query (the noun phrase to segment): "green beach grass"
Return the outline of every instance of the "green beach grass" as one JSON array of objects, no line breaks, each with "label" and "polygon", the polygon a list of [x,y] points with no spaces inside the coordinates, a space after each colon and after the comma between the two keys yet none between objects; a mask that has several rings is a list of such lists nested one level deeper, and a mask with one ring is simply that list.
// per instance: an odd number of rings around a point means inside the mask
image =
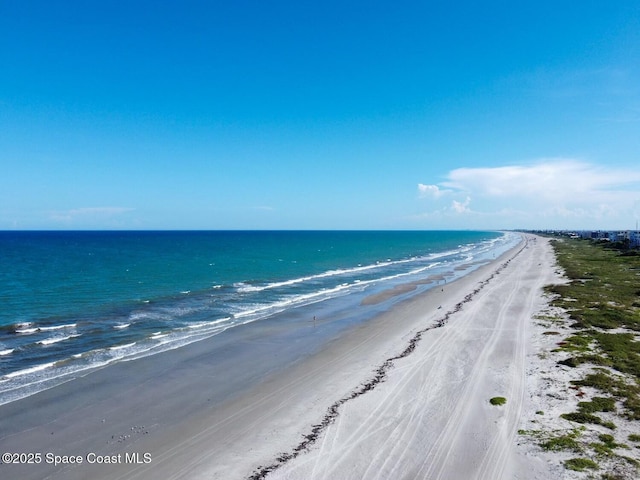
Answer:
[{"label": "green beach grass", "polygon": [[[576,333],[560,342],[559,350],[570,351],[571,356],[560,363],[572,367],[584,364],[606,367],[587,375],[584,379],[574,382],[576,386],[591,386],[609,397],[598,397],[597,405],[579,404],[578,414],[598,418],[592,413],[614,410],[614,400],[622,400],[624,409],[621,413],[629,419],[640,420],[640,343],[636,340],[640,332],[640,256],[623,255],[620,251],[587,241],[562,239],[553,243],[557,258],[570,280],[569,284],[549,286],[548,291],[558,294],[553,304],[568,311]],[[630,382],[610,373],[617,372],[629,378]]]},{"label": "green beach grass", "polygon": [[[546,286],[546,291],[553,296],[552,305],[560,308],[567,313],[572,333],[557,344],[556,352],[569,355],[558,364],[572,368],[583,367],[584,376],[571,382],[573,389],[589,388],[598,392],[589,399],[578,402],[576,411],[561,414],[561,418],[583,425],[580,430],[574,430],[567,433],[520,432],[524,434],[535,434],[544,450],[563,450],[581,453],[584,457],[568,459],[564,463],[565,468],[577,471],[601,469],[601,460],[608,459],[606,465],[625,464],[634,470],[634,479],[638,473],[638,461],[622,454],[632,449],[622,441],[640,441],[640,436],[633,434],[616,440],[616,422],[636,422],[640,420],[640,255],[621,251],[607,244],[575,239],[561,238],[552,241],[557,260],[569,281],[567,284]],[[601,478],[628,478],[616,476],[603,467]],[[585,432],[586,425],[594,425]],[[600,433],[605,428],[611,433]]]}]

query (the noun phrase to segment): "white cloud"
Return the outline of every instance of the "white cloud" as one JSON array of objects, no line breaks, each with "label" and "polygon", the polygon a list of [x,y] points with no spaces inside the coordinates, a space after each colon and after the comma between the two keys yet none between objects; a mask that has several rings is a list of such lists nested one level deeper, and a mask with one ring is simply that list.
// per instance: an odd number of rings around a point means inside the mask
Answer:
[{"label": "white cloud", "polygon": [[437,199],[446,194],[452,192],[449,190],[444,190],[440,189],[437,185],[426,185],[419,182],[418,187],[419,198],[433,198]]},{"label": "white cloud", "polygon": [[455,212],[460,214],[465,213],[470,213],[469,205],[471,201],[471,198],[467,196],[464,202],[459,202],[455,200],[452,201],[452,205],[451,207]]},{"label": "white cloud", "polygon": [[[464,213],[468,217],[472,214],[484,221],[492,219],[496,222],[513,223],[513,228],[526,227],[523,222],[531,223],[531,229],[548,225],[554,228],[576,228],[580,226],[606,228],[608,224],[615,229],[634,222],[640,215],[640,168],[623,168],[594,164],[574,159],[557,158],[540,160],[527,165],[509,165],[496,167],[460,168],[452,170],[448,173],[444,182],[420,190],[430,193],[447,191],[453,198],[450,209],[440,209],[444,214],[448,211],[450,215]],[[474,210],[468,207],[473,199]]]},{"label": "white cloud", "polygon": [[448,176],[449,180],[442,185],[464,191],[471,191],[478,194],[490,196],[523,198],[524,197],[554,199],[574,199],[575,195],[613,192],[624,186],[640,182],[640,170],[618,169],[595,166],[584,162],[568,159],[549,159],[525,166],[520,165],[489,168],[463,168],[452,170]]}]

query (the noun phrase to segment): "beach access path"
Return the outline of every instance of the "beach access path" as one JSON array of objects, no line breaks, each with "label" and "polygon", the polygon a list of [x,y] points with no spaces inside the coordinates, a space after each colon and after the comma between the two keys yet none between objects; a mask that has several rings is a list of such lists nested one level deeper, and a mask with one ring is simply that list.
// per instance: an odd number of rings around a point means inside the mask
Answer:
[{"label": "beach access path", "polygon": [[[523,242],[502,256],[450,284],[443,281],[427,292],[398,303],[374,319],[361,324],[312,355],[266,378],[263,382],[229,402],[180,415],[179,402],[182,395],[197,395],[197,382],[185,390],[187,379],[177,375],[166,376],[176,388],[166,385],[166,399],[157,391],[137,395],[154,395],[131,405],[107,403],[112,412],[117,411],[119,426],[131,426],[132,436],[119,446],[111,443],[111,454],[134,452],[142,457],[148,452],[149,462],[73,466],[53,472],[50,478],[156,479],[356,479],[490,479],[525,478],[529,463],[537,461],[516,451],[518,421],[527,413],[527,354],[531,347],[529,332],[531,318],[546,304],[541,288],[556,279],[554,254],[546,239],[523,234]],[[143,416],[179,415],[180,421],[171,421],[171,426],[139,434],[136,425],[149,425]],[[101,451],[100,437],[87,434],[82,451]],[[31,429],[6,440],[21,440],[21,446],[38,439]],[[503,406],[493,406],[488,400],[499,395],[507,399]],[[89,412],[98,419],[109,413]],[[236,368],[250,368],[249,362]],[[202,384],[208,379],[195,377]]]}]

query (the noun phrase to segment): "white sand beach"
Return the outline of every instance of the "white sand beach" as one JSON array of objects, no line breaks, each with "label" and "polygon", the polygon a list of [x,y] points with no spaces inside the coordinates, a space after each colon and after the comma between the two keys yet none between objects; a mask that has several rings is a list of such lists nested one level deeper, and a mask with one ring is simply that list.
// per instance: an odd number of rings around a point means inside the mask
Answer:
[{"label": "white sand beach", "polygon": [[[152,361],[166,361],[162,382],[148,380],[137,388],[133,385],[111,390],[113,398],[83,402],[69,411],[66,398],[42,413],[42,418],[2,438],[3,446],[53,448],[53,427],[57,451],[71,448],[114,454],[148,454],[149,462],[81,465],[35,472],[26,466],[2,465],[25,478],[46,478],[195,479],[481,479],[538,478],[527,474],[551,471],[552,466],[540,461],[533,450],[518,448],[517,431],[522,420],[533,417],[537,405],[530,401],[532,346],[530,331],[532,318],[546,303],[541,287],[558,279],[554,257],[547,240],[528,235],[522,243],[498,259],[449,284],[442,279],[431,291],[400,303],[373,320],[360,325],[308,357],[269,376],[257,386],[215,406],[206,403],[207,371],[204,366],[189,375],[171,372],[170,365],[178,362],[181,348]],[[202,402],[188,411],[180,410],[180,399],[202,396]],[[42,407],[42,395],[23,400],[24,408]],[[489,399],[500,396],[507,399],[503,406],[490,405]],[[10,411],[16,423],[22,413]],[[138,372],[151,360],[142,359]],[[114,440],[113,431],[126,432]],[[250,368],[250,362],[234,368]]]},{"label": "white sand beach", "polygon": [[[445,289],[452,292],[437,298],[424,299],[425,303],[408,305],[392,313],[403,320],[413,317],[415,322],[404,341],[417,329],[438,319],[442,311],[453,312],[458,302],[464,302],[460,311],[452,314],[444,327],[427,331],[411,354],[393,362],[386,379],[371,391],[343,404],[337,417],[313,447],[277,469],[266,478],[283,479],[485,479],[527,478],[530,462],[537,462],[536,458],[521,454],[516,448],[518,426],[521,418],[529,416],[527,397],[527,352],[530,346],[529,329],[531,318],[545,303],[541,295],[543,286],[554,281],[553,255],[546,240],[529,238],[526,247],[510,253],[508,264],[503,260]],[[488,401],[497,395],[508,399],[504,406],[494,406]],[[437,301],[443,309],[434,310]],[[463,300],[471,294],[470,302]]]},{"label": "white sand beach", "polygon": [[[215,420],[163,456],[173,478],[218,478],[329,479],[472,479],[525,478],[530,463],[538,460],[516,449],[519,420],[533,414],[527,410],[527,351],[530,346],[529,329],[532,316],[545,305],[541,287],[555,279],[554,257],[546,240],[530,237],[502,258],[451,284],[442,284],[425,295],[399,305],[308,360],[262,386],[251,395],[215,414]],[[406,351],[417,332],[424,332],[409,355],[384,363]],[[383,380],[369,390],[366,385],[376,382],[376,371],[387,364]],[[493,406],[488,401],[497,395],[507,398],[505,406]],[[140,478],[149,478],[143,469]],[[445,326],[437,326],[447,316]]]}]

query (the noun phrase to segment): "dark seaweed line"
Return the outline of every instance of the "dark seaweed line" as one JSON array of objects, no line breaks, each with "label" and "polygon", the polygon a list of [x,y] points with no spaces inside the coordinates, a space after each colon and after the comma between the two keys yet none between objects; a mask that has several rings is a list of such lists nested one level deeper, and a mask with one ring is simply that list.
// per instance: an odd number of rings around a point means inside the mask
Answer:
[{"label": "dark seaweed line", "polygon": [[387,372],[393,367],[396,360],[406,357],[413,352],[424,334],[430,330],[444,326],[452,315],[462,310],[464,304],[469,302],[497,275],[515,258],[527,247],[528,242],[525,240],[525,245],[510,258],[501,265],[485,280],[479,283],[479,286],[472,293],[468,294],[440,319],[433,325],[420,330],[410,339],[407,347],[399,354],[388,359],[375,370],[372,377],[351,393],[332,404],[328,409],[321,422],[312,426],[310,433],[303,435],[303,440],[289,452],[280,454],[269,466],[259,466],[247,480],[262,480],[271,472],[279,468],[302,453],[309,450],[310,446],[314,444],[325,429],[334,422],[339,413],[339,409],[343,404],[372,390],[387,379]]}]

